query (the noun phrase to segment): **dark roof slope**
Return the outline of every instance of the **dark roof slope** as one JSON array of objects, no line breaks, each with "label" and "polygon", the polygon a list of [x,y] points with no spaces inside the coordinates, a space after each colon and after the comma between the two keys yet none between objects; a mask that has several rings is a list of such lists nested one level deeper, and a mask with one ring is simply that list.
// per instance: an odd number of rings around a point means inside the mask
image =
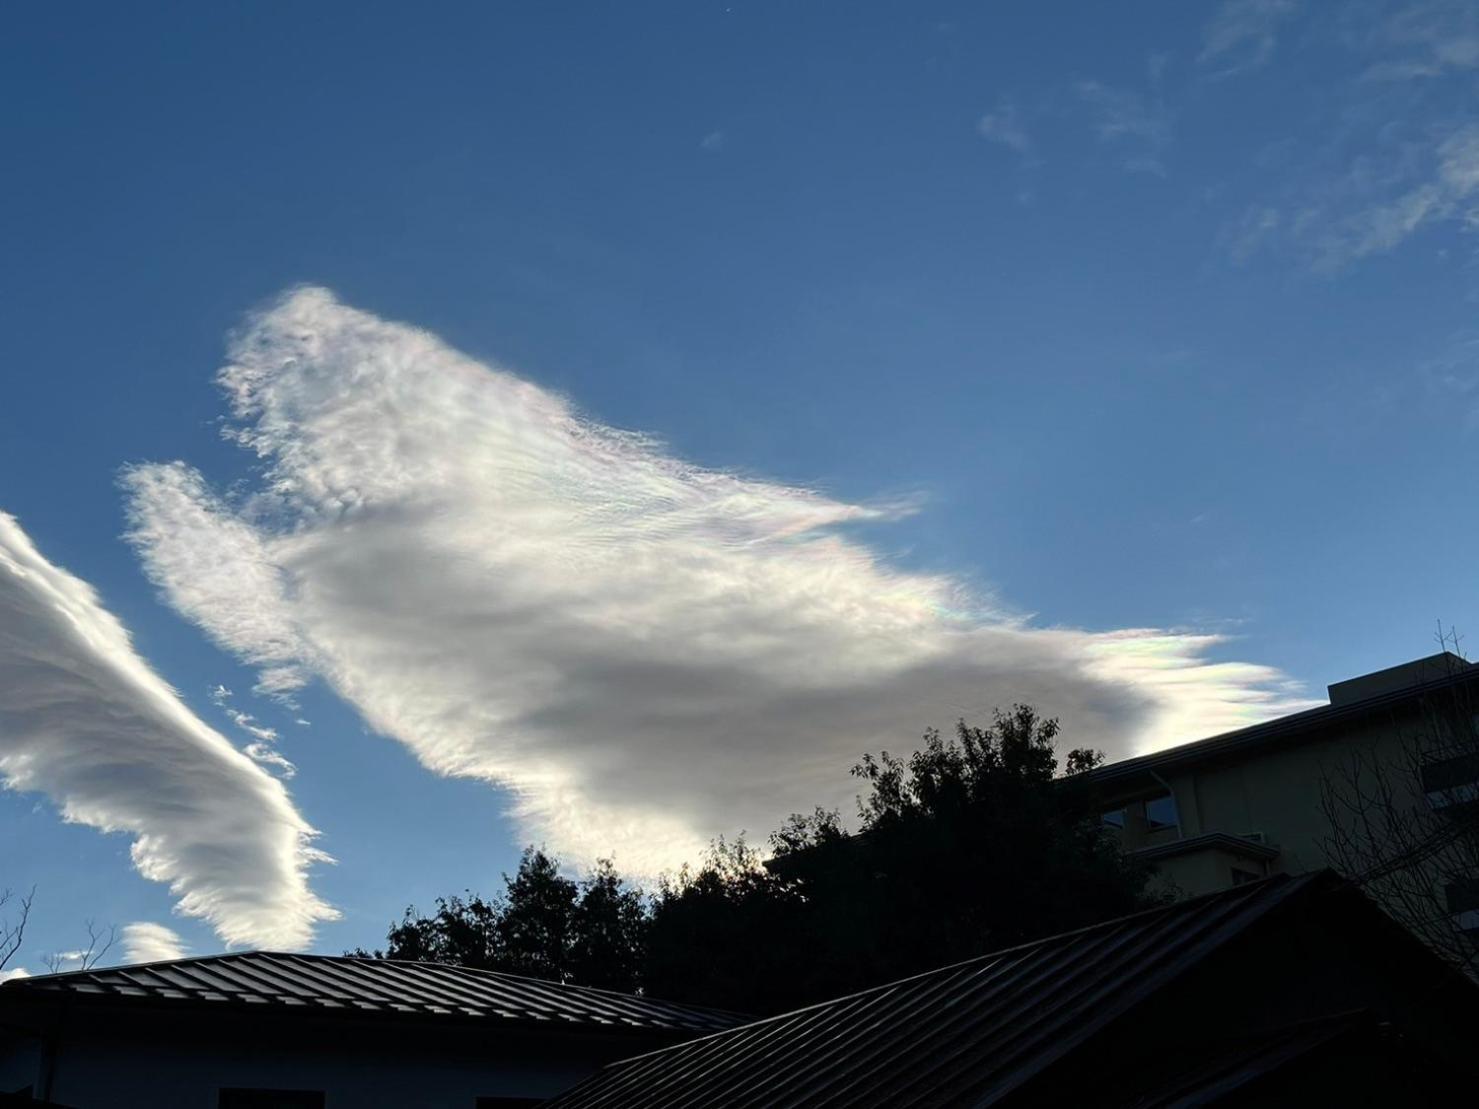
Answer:
[{"label": "dark roof slope", "polygon": [[625,1029],[701,1034],[732,1027],[751,1018],[718,1010],[456,966],[353,957],[249,952],[16,979],[0,985],[0,1004],[67,999],[119,1004],[153,1003],[167,1007],[238,1008],[362,1016],[387,1015],[418,1018],[506,1021],[527,1025],[610,1031]]},{"label": "dark roof slope", "polygon": [[1227,1095],[1255,1086],[1287,1066],[1295,1065],[1340,1040],[1359,1041],[1353,1049],[1370,1054],[1392,1047],[1380,1041],[1396,1036],[1370,1013],[1358,1011],[1275,1029],[1242,1042],[1214,1044],[1205,1057],[1196,1060],[1158,1088],[1135,1099],[1132,1109],[1183,1109],[1214,1104]]},{"label": "dark roof slope", "polygon": [[1296,878],[1279,877],[1067,933],[609,1065],[549,1104],[563,1109],[682,1106],[888,1106],[900,1104],[990,1104],[1021,1085],[1098,1030],[1279,905],[1302,893],[1341,885],[1325,872]]}]

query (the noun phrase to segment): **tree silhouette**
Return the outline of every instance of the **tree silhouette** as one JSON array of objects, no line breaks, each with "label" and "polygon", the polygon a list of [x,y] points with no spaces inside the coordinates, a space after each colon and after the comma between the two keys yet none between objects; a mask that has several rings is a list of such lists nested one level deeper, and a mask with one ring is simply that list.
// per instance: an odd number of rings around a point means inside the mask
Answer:
[{"label": "tree silhouette", "polygon": [[647,906],[641,891],[626,884],[610,860],[599,860],[595,870],[582,882],[572,921],[569,963],[571,979],[584,985],[629,992],[638,989],[648,924]]},{"label": "tree silhouette", "polygon": [[605,860],[579,884],[561,874],[558,860],[531,846],[499,899],[447,897],[428,918],[411,909],[389,932],[386,956],[479,966],[757,1013],[778,1011],[1147,906],[1149,869],[1123,856],[1104,829],[1092,787],[1082,773],[1103,758],[1082,748],[1067,753],[1061,775],[1055,748],[1059,723],[1016,705],[983,728],[960,722],[952,737],[926,731],[922,747],[907,758],[865,754],[853,772],[866,788],[858,798],[858,832],[849,834],[836,810],[794,815],[769,837],[769,862],[743,836],[716,840],[705,859],[662,881],[648,900]]},{"label": "tree silhouette", "polygon": [[654,996],[756,1013],[773,1008],[771,997],[790,994],[792,986],[782,983],[798,974],[808,975],[807,964],[815,954],[816,929],[810,923],[802,896],[793,883],[762,866],[759,853],[740,836],[732,841],[717,839],[703,863],[695,872],[685,867],[676,878],[663,882],[652,907],[652,918],[643,970],[644,989]]},{"label": "tree silhouette", "polygon": [[[793,816],[770,840],[774,858],[763,869],[752,852],[722,849],[696,875],[665,889],[655,905],[645,984],[652,994],[758,1012],[778,1011],[1144,907],[1155,900],[1146,892],[1150,869],[1123,856],[1102,826],[1097,800],[1084,778],[1059,777],[1054,745],[1059,725],[1022,705],[982,728],[960,723],[952,739],[929,730],[920,749],[905,760],[886,753],[864,756],[853,772],[868,788],[858,799],[859,833],[847,836],[835,811]],[[1101,756],[1083,750],[1071,752],[1065,765],[1076,772],[1096,766]]]},{"label": "tree silhouette", "polygon": [[506,879],[507,890],[496,925],[502,969],[532,977],[564,982],[570,978],[578,889],[577,884],[559,873],[558,862],[540,850],[526,847],[517,873],[512,880]]},{"label": "tree silhouette", "polygon": [[352,951],[359,956],[442,963],[497,970],[554,981],[579,981],[584,984],[628,991],[636,989],[647,918],[643,894],[625,883],[609,860],[602,860],[584,882],[578,884],[560,873],[560,861],[540,848],[526,847],[515,875],[504,875],[505,893],[491,901],[473,893],[437,899],[435,912],[425,917],[413,906],[407,908],[401,922],[390,925],[385,951]]}]

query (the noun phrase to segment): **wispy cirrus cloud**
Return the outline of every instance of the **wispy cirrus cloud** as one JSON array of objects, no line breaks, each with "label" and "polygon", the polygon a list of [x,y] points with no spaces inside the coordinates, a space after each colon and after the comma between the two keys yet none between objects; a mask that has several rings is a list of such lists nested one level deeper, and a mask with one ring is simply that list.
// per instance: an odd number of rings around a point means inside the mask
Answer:
[{"label": "wispy cirrus cloud", "polygon": [[[280,737],[277,729],[260,723],[255,716],[233,706],[230,702],[233,694],[226,686],[217,684],[211,691],[211,699],[234,725],[253,738],[242,749],[246,755],[261,766],[277,771],[285,780],[294,777],[297,771],[296,766],[277,749],[276,744]],[[304,720],[298,719],[298,724],[307,724]]]},{"label": "wispy cirrus cloud", "polygon": [[127,963],[140,963],[166,961],[184,958],[188,953],[188,949],[179,935],[167,926],[153,922],[135,922],[125,925],[122,931],[123,952]]},{"label": "wispy cirrus cloud", "polygon": [[1013,100],[1002,96],[991,110],[982,115],[977,124],[977,132],[983,139],[1004,146],[1022,156],[1027,157],[1032,149],[1032,141],[1027,128],[1024,114]]},{"label": "wispy cirrus cloud", "polygon": [[1423,144],[1410,145],[1403,160],[1394,162],[1385,176],[1374,175],[1359,161],[1329,194],[1338,204],[1332,209],[1316,201],[1304,208],[1293,230],[1310,254],[1315,270],[1334,273],[1361,259],[1391,251],[1424,228],[1449,221],[1479,222],[1479,211],[1473,207],[1479,200],[1479,124],[1469,124],[1452,131],[1425,150]]},{"label": "wispy cirrus cloud", "polygon": [[138,467],[127,475],[134,544],[166,599],[223,645],[265,669],[318,674],[377,730],[402,740],[433,773],[484,779],[509,789],[525,834],[580,859],[614,852],[625,867],[648,874],[694,857],[715,832],[770,828],[788,812],[851,797],[846,769],[862,751],[911,744],[923,727],[1023,699],[1061,715],[1073,736],[1120,754],[1232,727],[1303,704],[1275,670],[1206,659],[1216,638],[1139,629],[1105,633],[1038,626],[981,601],[953,579],[894,570],[848,529],[890,511],[684,464],[647,438],[582,419],[562,397],[450,349],[430,334],[344,306],[322,288],[296,290],[256,318],[235,343],[220,381],[231,401],[235,439],[265,463],[256,491],[225,501],[183,463]]},{"label": "wispy cirrus cloud", "polygon": [[1161,174],[1165,172],[1162,156],[1172,137],[1171,114],[1157,92],[1144,93],[1112,87],[1098,81],[1078,81],[1074,91],[1094,116],[1094,130],[1100,143],[1117,145],[1127,151],[1121,164],[1128,171]]},{"label": "wispy cirrus cloud", "polygon": [[1207,24],[1203,33],[1203,48],[1197,59],[1203,64],[1217,68],[1217,76],[1229,76],[1236,73],[1260,68],[1268,63],[1274,55],[1278,34],[1283,24],[1299,10],[1296,0],[1224,0]]},{"label": "wispy cirrus cloud", "polygon": [[314,833],[280,784],[194,715],[136,653],[124,628],[83,581],[46,561],[14,518],[0,512],[0,778],[8,789],[46,794],[67,821],[132,836],[132,864],[146,879],[166,883],[177,898],[177,912],[208,922],[226,943],[300,947],[310,941],[316,923],[338,915],[311,891],[307,875]]},{"label": "wispy cirrus cloud", "polygon": [[1383,81],[1425,80],[1479,68],[1479,9],[1469,0],[1419,0],[1414,3],[1400,3],[1390,7],[1359,36],[1364,45],[1383,55],[1363,73],[1368,80]]},{"label": "wispy cirrus cloud", "polygon": [[1284,218],[1279,209],[1266,205],[1255,204],[1249,207],[1238,220],[1224,228],[1218,237],[1218,244],[1235,264],[1244,264],[1276,236],[1280,229]]},{"label": "wispy cirrus cloud", "polygon": [[1337,274],[1360,262],[1395,251],[1427,231],[1440,227],[1465,232],[1479,229],[1479,114],[1473,109],[1472,80],[1479,63],[1479,8],[1453,0],[1420,0],[1416,3],[1377,3],[1341,9],[1312,8],[1306,29],[1308,40],[1325,51],[1322,56],[1341,92],[1296,118],[1299,129],[1266,146],[1279,154],[1263,165],[1257,157],[1249,164],[1261,178],[1258,196],[1223,224],[1216,243],[1237,264],[1265,251],[1288,251],[1317,273]]},{"label": "wispy cirrus cloud", "polygon": [[1418,379],[1428,396],[1442,411],[1451,413],[1456,408],[1463,412],[1467,426],[1471,429],[1479,429],[1479,336],[1471,333],[1452,337],[1436,356],[1418,365]]}]

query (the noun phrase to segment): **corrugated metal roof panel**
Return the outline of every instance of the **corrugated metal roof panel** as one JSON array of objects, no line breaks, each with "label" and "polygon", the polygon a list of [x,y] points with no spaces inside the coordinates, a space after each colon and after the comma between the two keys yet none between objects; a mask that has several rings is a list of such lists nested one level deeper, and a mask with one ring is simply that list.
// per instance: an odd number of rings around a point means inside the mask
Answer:
[{"label": "corrugated metal roof panel", "polygon": [[1099,1028],[1295,893],[1331,879],[1327,874],[1294,879],[1276,878],[1060,935],[613,1064],[549,1104],[560,1109],[657,1109],[668,1106],[860,1106],[989,1104],[1012,1091]]},{"label": "corrugated metal roof panel", "polygon": [[105,997],[124,1004],[141,1000],[169,1005],[230,1004],[280,1007],[300,1012],[306,1008],[347,1014],[368,1013],[473,1018],[609,1030],[628,1029],[705,1034],[735,1026],[751,1018],[712,1009],[462,967],[349,957],[250,952],[17,979],[0,985],[0,1002],[73,996]]}]

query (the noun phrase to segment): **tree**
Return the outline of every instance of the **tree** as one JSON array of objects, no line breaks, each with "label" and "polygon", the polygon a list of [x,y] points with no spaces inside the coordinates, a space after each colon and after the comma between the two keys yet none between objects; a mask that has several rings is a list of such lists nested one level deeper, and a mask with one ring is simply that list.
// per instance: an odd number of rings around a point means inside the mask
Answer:
[{"label": "tree", "polygon": [[868,789],[858,800],[859,832],[846,835],[837,813],[825,810],[794,816],[770,838],[774,856],[765,868],[744,845],[720,845],[700,871],[664,888],[655,906],[645,983],[653,994],[759,1012],[778,1011],[1145,907],[1157,900],[1147,892],[1150,869],[1124,856],[1103,829],[1096,797],[1082,773],[1103,757],[1084,750],[1070,751],[1061,777],[1054,745],[1060,727],[1028,706],[1015,706],[983,728],[960,722],[952,739],[932,730],[910,758],[865,755],[853,771]]},{"label": "tree", "polygon": [[86,947],[70,951],[52,953],[43,957],[42,961],[50,973],[59,973],[65,970],[82,971],[90,970],[99,964],[117,942],[117,925],[109,925],[104,931],[91,918],[84,922],[89,941]]},{"label": "tree", "polygon": [[[23,944],[35,896],[35,886],[23,896],[18,897],[8,888],[0,891],[0,971],[4,970]],[[43,956],[41,961],[50,973],[59,973],[65,970],[90,970],[98,964],[115,945],[117,938],[117,925],[110,925],[104,930],[90,918],[84,924],[89,939],[86,947],[71,951],[51,953]],[[13,902],[15,906],[14,915],[2,911]]]},{"label": "tree", "polygon": [[400,922],[389,927],[385,952],[354,951],[360,956],[442,963],[503,971],[542,979],[629,991],[637,988],[646,923],[645,903],[641,891],[627,885],[610,860],[601,860],[581,884],[562,875],[558,859],[531,845],[524,850],[516,875],[504,875],[504,893],[491,901],[475,894],[438,898],[436,912],[427,917],[409,906]]},{"label": "tree", "polygon": [[960,722],[952,738],[927,731],[922,747],[907,759],[865,754],[853,772],[867,787],[858,800],[859,831],[849,835],[838,812],[821,808],[789,818],[769,839],[769,862],[744,837],[718,838],[701,864],[664,879],[651,900],[625,882],[608,859],[578,883],[560,874],[559,860],[530,846],[501,896],[489,901],[475,895],[439,899],[431,917],[411,909],[389,930],[386,957],[476,966],[750,1012],[775,1012],[1140,908],[1155,901],[1146,891],[1150,869],[1123,856],[1105,830],[1087,771],[1103,760],[1096,751],[1070,750],[1061,771],[1055,749],[1059,725],[1023,705],[979,728]]},{"label": "tree", "polygon": [[[1479,910],[1479,718],[1473,683],[1459,681],[1420,695],[1415,719],[1393,721],[1400,738],[1394,750],[1358,745],[1324,776],[1321,801],[1328,830],[1322,845],[1334,868],[1359,885],[1394,917],[1454,964],[1479,979],[1479,930],[1468,926],[1464,913]],[[1459,652],[1459,636],[1440,627],[1438,637],[1455,678],[1468,665]]]},{"label": "tree", "polygon": [[630,992],[638,990],[648,922],[647,906],[641,891],[626,884],[616,870],[612,860],[602,859],[583,882],[573,918],[570,964],[571,980],[587,986]]},{"label": "tree", "polygon": [[387,933],[387,947],[385,952],[357,950],[353,954],[407,961],[444,963],[492,970],[499,966],[497,920],[499,911],[496,904],[470,894],[465,898],[454,896],[436,899],[437,911],[430,916],[421,916],[414,906],[408,906],[400,923],[392,923]]},{"label": "tree", "polygon": [[577,883],[559,874],[558,862],[539,850],[525,848],[517,874],[512,880],[505,877],[507,890],[497,922],[501,968],[517,974],[557,981],[570,981],[578,891]]},{"label": "tree", "polygon": [[23,944],[25,934],[36,889],[34,887],[24,896],[16,897],[8,887],[0,892],[0,911],[15,902],[14,919],[8,911],[0,916],[0,972],[4,969]]},{"label": "tree", "polygon": [[697,871],[684,866],[676,877],[662,881],[654,902],[642,977],[645,990],[653,996],[745,1012],[762,1012],[782,1007],[779,1000],[797,993],[794,977],[805,971],[812,953],[815,930],[807,927],[803,899],[796,887],[762,865],[760,855],[741,835],[733,840],[717,839]]}]

